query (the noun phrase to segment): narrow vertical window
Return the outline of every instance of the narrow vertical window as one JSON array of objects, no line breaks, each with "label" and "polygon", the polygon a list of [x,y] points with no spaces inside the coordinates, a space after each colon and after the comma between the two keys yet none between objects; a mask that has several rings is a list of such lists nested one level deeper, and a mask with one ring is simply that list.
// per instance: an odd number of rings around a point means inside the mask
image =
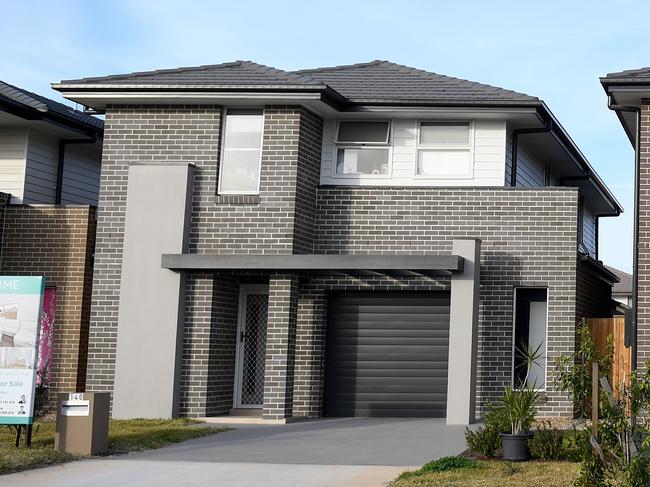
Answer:
[{"label": "narrow vertical window", "polygon": [[219,183],[219,194],[259,194],[259,188],[263,131],[263,113],[258,110],[228,110],[226,114],[222,148]]},{"label": "narrow vertical window", "polygon": [[[546,348],[547,324],[547,289],[539,288],[517,288],[515,292],[514,355],[513,359],[514,367],[513,375],[515,387],[529,386],[538,389],[545,389],[546,383],[546,369],[547,365]],[[526,360],[526,355],[536,358],[530,363]]]}]

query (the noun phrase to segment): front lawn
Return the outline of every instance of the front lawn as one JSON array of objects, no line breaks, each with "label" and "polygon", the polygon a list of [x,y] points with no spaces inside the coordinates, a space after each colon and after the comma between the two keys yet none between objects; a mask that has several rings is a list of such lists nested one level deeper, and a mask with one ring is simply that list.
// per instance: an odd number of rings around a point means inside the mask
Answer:
[{"label": "front lawn", "polygon": [[[183,418],[167,420],[147,420],[143,419],[129,420],[111,420],[109,424],[109,449],[108,454],[120,454],[158,448],[174,443],[218,433],[225,430],[208,426],[199,426],[200,422]],[[42,466],[62,463],[80,458],[73,455],[61,453],[54,449],[54,441],[55,423],[50,421],[35,423],[32,441],[32,448],[28,449],[21,444],[21,448],[15,448],[15,430],[6,426],[0,426],[0,475]]]},{"label": "front lawn", "polygon": [[554,487],[571,487],[578,474],[580,464],[561,461],[532,461],[520,463],[515,463],[491,461],[478,461],[472,463],[470,467],[463,466],[442,471],[427,471],[426,466],[419,470],[412,472],[405,472],[388,487],[508,487],[533,486]]}]

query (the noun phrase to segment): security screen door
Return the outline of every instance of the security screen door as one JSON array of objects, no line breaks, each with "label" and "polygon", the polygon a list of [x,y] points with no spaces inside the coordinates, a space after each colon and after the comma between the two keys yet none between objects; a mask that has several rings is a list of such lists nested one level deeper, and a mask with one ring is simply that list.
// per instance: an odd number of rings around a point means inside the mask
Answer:
[{"label": "security screen door", "polygon": [[252,285],[244,285],[240,291],[237,354],[237,365],[234,404],[235,408],[261,408],[263,403],[266,348],[266,340],[268,309],[268,290],[266,286]]}]

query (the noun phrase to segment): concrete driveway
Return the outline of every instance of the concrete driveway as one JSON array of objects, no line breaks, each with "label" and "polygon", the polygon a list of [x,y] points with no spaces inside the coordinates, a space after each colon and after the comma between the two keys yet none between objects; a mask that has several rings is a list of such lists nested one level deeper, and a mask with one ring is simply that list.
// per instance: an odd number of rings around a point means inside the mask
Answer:
[{"label": "concrete driveway", "polygon": [[35,487],[45,485],[49,487],[111,487],[116,485],[143,486],[292,486],[310,487],[383,486],[404,470],[419,466],[434,458],[457,454],[466,449],[462,426],[446,426],[443,420],[346,418],[321,420],[283,425],[237,425],[235,430],[145,453],[88,460],[1,477],[0,482],[4,486]]}]

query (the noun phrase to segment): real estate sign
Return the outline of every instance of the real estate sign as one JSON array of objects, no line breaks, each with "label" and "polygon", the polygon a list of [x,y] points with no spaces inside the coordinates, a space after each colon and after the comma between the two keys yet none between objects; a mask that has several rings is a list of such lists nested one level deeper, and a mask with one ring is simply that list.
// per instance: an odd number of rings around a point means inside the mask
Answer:
[{"label": "real estate sign", "polygon": [[34,397],[37,369],[37,357],[39,344],[40,318],[44,288],[44,278],[29,276],[0,276],[0,424],[29,424],[33,422]]}]

